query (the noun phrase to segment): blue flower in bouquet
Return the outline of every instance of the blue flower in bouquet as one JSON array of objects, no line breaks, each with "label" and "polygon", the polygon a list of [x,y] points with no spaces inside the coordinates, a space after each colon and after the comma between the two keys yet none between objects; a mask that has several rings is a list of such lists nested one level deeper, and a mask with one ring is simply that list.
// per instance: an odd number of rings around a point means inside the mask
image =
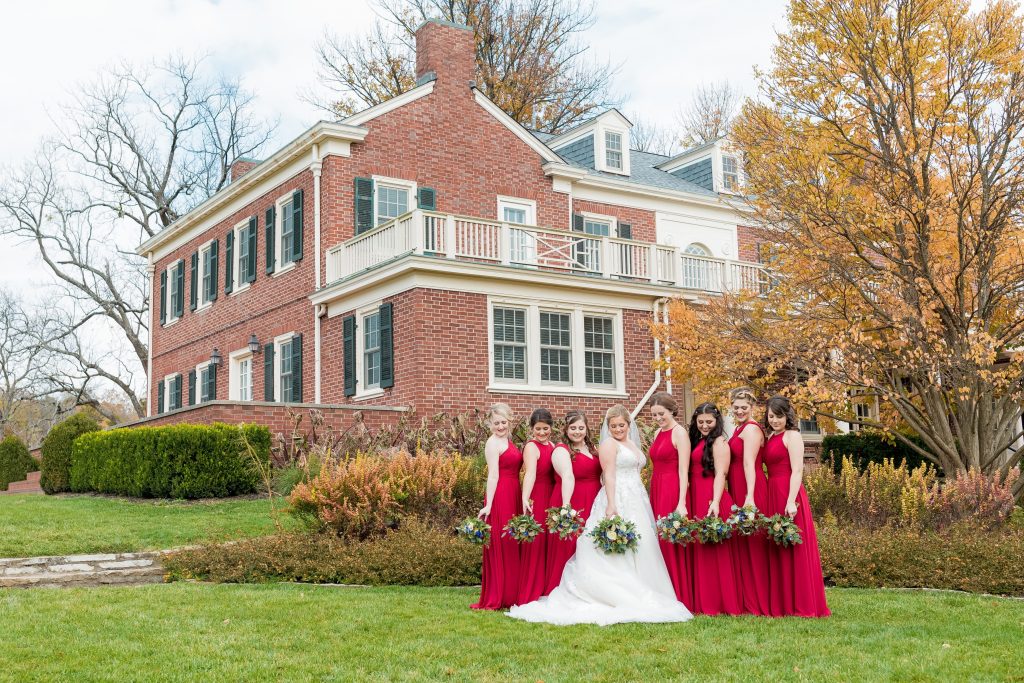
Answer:
[{"label": "blue flower in bouquet", "polygon": [[726,521],[717,516],[713,516],[709,515],[698,522],[696,531],[698,539],[701,544],[717,544],[731,537],[734,528]]},{"label": "blue flower in bouquet", "polygon": [[484,521],[476,517],[467,517],[455,527],[459,537],[472,543],[478,545],[488,545],[490,540],[490,525]]},{"label": "blue flower in bouquet", "polygon": [[510,538],[520,543],[529,543],[534,541],[540,534],[543,530],[540,524],[531,515],[521,514],[511,518],[504,528],[503,532],[503,536]]},{"label": "blue flower in bouquet", "polygon": [[623,554],[630,550],[635,550],[640,537],[633,522],[625,520],[617,515],[604,519],[587,534],[594,539],[595,547],[608,554]]},{"label": "blue flower in bouquet", "polygon": [[733,505],[731,508],[731,514],[726,521],[737,532],[745,536],[750,536],[759,530],[762,526],[761,521],[764,515],[759,515],[755,506],[739,506]]},{"label": "blue flower in bouquet", "polygon": [[788,515],[781,514],[777,514],[769,517],[763,517],[762,524],[769,538],[781,547],[790,547],[802,543],[802,536],[799,527]]},{"label": "blue flower in bouquet", "polygon": [[549,532],[558,534],[560,539],[565,540],[579,536],[585,526],[585,520],[581,512],[573,509],[571,505],[567,504],[560,507],[553,507],[546,509],[546,525]]},{"label": "blue flower in bouquet", "polygon": [[657,520],[657,528],[659,537],[667,542],[684,545],[694,540],[695,523],[677,512],[673,512],[668,515]]}]

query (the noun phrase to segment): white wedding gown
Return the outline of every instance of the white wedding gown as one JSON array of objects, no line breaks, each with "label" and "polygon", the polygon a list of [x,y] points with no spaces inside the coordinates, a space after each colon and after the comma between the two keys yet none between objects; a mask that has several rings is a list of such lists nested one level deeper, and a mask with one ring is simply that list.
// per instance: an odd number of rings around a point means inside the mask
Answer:
[{"label": "white wedding gown", "polygon": [[603,625],[626,622],[682,622],[692,618],[692,614],[677,599],[659,546],[654,517],[647,492],[641,481],[640,472],[645,462],[644,456],[620,444],[616,459],[616,505],[619,516],[635,523],[640,537],[636,550],[619,555],[605,553],[594,546],[593,539],[587,535],[605,516],[607,505],[606,489],[602,487],[595,500],[583,534],[578,538],[576,554],[566,563],[559,585],[549,595],[531,603],[512,607],[507,616],[528,621],[564,625],[585,623]]}]

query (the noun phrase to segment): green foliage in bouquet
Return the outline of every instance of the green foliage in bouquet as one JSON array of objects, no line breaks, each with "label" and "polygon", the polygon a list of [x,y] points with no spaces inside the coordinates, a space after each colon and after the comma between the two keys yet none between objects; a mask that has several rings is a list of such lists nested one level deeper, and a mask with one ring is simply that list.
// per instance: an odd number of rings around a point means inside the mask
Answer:
[{"label": "green foliage in bouquet", "polygon": [[730,525],[739,533],[744,536],[749,536],[757,532],[762,526],[762,521],[763,515],[759,515],[755,506],[746,506],[742,507],[734,505],[731,508],[731,515],[727,518],[726,523]]},{"label": "green foliage in bouquet", "polygon": [[510,538],[520,543],[530,543],[537,539],[544,529],[540,525],[531,515],[525,514],[521,514],[512,517],[505,526],[503,532],[503,536]]},{"label": "green foliage in bouquet", "polygon": [[794,545],[802,543],[802,538],[800,529],[788,515],[781,514],[777,514],[769,517],[763,517],[762,525],[766,530],[768,537],[778,545],[782,547],[790,547]]},{"label": "green foliage in bouquet", "polygon": [[676,544],[684,545],[695,540],[695,536],[696,522],[685,517],[676,511],[657,520],[657,528],[659,537],[665,541]]},{"label": "green foliage in bouquet", "polygon": [[731,537],[733,532],[733,527],[726,521],[717,516],[709,516],[697,521],[696,535],[701,544],[717,544]]},{"label": "green foliage in bouquet", "polygon": [[455,527],[459,537],[476,545],[488,545],[490,541],[490,525],[484,521],[476,517],[468,517]]},{"label": "green foliage in bouquet", "polygon": [[628,551],[636,549],[640,537],[633,522],[625,520],[621,516],[616,515],[610,518],[604,519],[589,532],[597,548],[608,554],[623,554]]},{"label": "green foliage in bouquet", "polygon": [[582,532],[585,526],[585,521],[581,512],[573,509],[568,503],[559,507],[553,507],[546,509],[546,525],[549,532],[558,534],[560,540],[565,540],[578,537]]}]

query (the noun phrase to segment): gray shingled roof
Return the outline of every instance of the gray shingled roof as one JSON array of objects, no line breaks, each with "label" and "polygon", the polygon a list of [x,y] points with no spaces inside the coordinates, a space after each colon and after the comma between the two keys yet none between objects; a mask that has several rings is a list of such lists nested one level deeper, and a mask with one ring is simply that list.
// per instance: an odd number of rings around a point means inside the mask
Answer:
[{"label": "gray shingled roof", "polygon": [[[630,176],[598,171],[575,164],[568,160],[564,159],[569,164],[584,169],[591,175],[669,190],[685,192],[711,197],[718,197],[717,193],[695,184],[679,178],[655,167],[667,161],[670,157],[658,154],[630,150]],[[537,131],[529,131],[542,142],[546,143],[556,136],[549,133]]]}]

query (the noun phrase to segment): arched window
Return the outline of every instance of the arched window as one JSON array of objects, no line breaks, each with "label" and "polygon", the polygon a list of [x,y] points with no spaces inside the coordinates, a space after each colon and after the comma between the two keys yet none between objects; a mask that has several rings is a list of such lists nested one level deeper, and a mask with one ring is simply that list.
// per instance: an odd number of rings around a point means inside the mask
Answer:
[{"label": "arched window", "polygon": [[721,291],[721,280],[718,262],[710,260],[711,254],[710,250],[702,244],[696,243],[690,243],[683,251],[682,261],[683,287],[705,291]]},{"label": "arched window", "polygon": [[683,252],[697,256],[710,257],[711,255],[710,251],[703,245],[698,243],[690,243]]}]

